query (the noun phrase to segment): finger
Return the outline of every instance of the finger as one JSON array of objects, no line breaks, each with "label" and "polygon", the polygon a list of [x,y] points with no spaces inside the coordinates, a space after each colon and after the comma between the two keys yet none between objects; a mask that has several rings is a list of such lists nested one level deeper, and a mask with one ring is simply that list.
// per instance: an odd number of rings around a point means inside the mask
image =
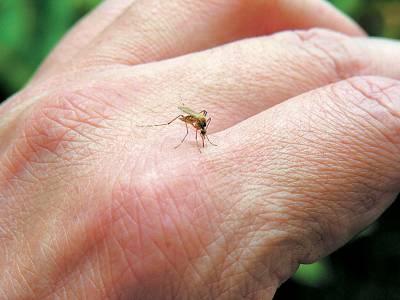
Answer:
[{"label": "finger", "polygon": [[64,64],[71,60],[74,56],[91,42],[91,40],[101,32],[121,14],[126,8],[134,2],[134,0],[106,0],[85,17],[67,33],[60,43],[55,48],[46,59],[34,76],[33,81],[52,72],[56,72],[60,65]]},{"label": "finger", "polygon": [[135,70],[135,78],[141,78],[140,86],[146,86],[146,82],[158,88],[152,92],[153,96],[144,100],[144,105],[156,113],[155,119],[163,120],[176,113],[181,97],[186,105],[198,111],[205,109],[214,120],[209,132],[214,132],[231,126],[253,115],[290,98],[325,85],[358,75],[378,75],[400,79],[400,69],[396,67],[400,64],[400,43],[381,39],[353,38],[327,30],[314,30],[307,31],[285,32],[266,37],[244,40],[210,50],[151,65],[151,71],[146,67]]},{"label": "finger", "polygon": [[352,21],[325,2],[312,0],[271,1],[255,1],[245,2],[237,0],[233,1],[188,1],[180,0],[159,2],[161,1],[137,1],[119,18],[91,43],[81,61],[83,65],[102,65],[112,63],[137,64],[169,58],[204,49],[246,37],[266,34],[280,30],[291,28],[325,27],[352,35],[358,35],[363,34],[361,29]]},{"label": "finger", "polygon": [[[208,132],[215,132],[231,126],[242,120],[289,98],[327,84],[357,75],[376,75],[400,78],[399,69],[395,67],[399,64],[399,42],[380,39],[353,38],[327,30],[314,29],[306,31],[284,32],[267,37],[248,39],[190,55],[130,69],[119,68],[114,71],[108,70],[103,77],[96,72],[96,85],[100,91],[114,83],[121,87],[121,95],[128,100],[128,106],[135,107],[135,118],[139,124],[149,124],[149,116],[153,123],[164,123],[181,112],[176,109],[181,103],[181,97],[185,104],[195,110],[207,110],[214,121]],[[0,107],[1,114],[22,101],[36,102],[31,95],[23,96]],[[38,87],[40,91],[45,90],[49,92],[53,89],[59,89],[61,85],[50,82],[45,86]],[[143,98],[133,86],[139,87],[149,93]],[[73,90],[67,80],[65,89]],[[93,76],[89,71],[86,79],[90,81]]]},{"label": "finger", "polygon": [[[355,77],[299,96],[274,107],[218,134],[219,147],[208,149],[204,168],[208,171],[209,187],[220,202],[229,206],[229,216],[241,216],[234,220],[243,226],[243,241],[254,241],[258,246],[241,257],[241,261],[245,261],[248,253],[253,263],[262,261],[266,253],[279,251],[284,254],[293,269],[284,271],[284,266],[275,266],[280,272],[280,281],[287,278],[299,263],[310,263],[338,248],[373,221],[391,204],[400,188],[400,81],[378,77]],[[256,265],[243,268],[254,270]],[[242,243],[240,249],[245,247]]]}]

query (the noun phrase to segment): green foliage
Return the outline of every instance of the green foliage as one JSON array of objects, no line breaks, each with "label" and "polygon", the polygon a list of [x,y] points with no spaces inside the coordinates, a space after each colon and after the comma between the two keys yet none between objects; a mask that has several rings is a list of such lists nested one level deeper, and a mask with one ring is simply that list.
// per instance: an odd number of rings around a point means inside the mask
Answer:
[{"label": "green foliage", "polygon": [[330,2],[353,18],[370,34],[376,36],[384,36],[390,38],[400,38],[400,0],[330,0]]},{"label": "green foliage", "polygon": [[101,1],[99,0],[0,0],[0,100],[21,88],[27,81],[44,58],[70,27],[84,14]]},{"label": "green foliage", "polygon": [[293,276],[292,279],[297,282],[308,286],[319,287],[325,285],[331,281],[331,271],[329,265],[329,259],[324,259],[312,264],[305,265],[301,265],[297,271]]}]

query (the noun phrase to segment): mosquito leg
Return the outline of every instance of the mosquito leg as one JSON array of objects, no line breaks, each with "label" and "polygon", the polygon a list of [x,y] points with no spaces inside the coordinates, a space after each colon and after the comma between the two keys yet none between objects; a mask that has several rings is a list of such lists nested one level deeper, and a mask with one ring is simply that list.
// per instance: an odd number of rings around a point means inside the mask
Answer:
[{"label": "mosquito leg", "polygon": [[212,142],[211,141],[208,137],[208,135],[205,135],[210,144],[214,146],[218,146]]},{"label": "mosquito leg", "polygon": [[199,114],[203,114],[205,117],[207,115],[207,111],[205,110],[203,110],[199,112]]},{"label": "mosquito leg", "polygon": [[[214,146],[218,146],[212,142],[211,141],[208,136],[209,135],[205,135],[210,144]],[[207,120],[206,130],[207,132],[208,127],[211,122],[211,117]]]},{"label": "mosquito leg", "polygon": [[200,147],[198,143],[198,131],[196,128],[196,144],[199,151],[201,154],[201,150]]},{"label": "mosquito leg", "polygon": [[178,145],[174,147],[175,149],[179,147],[183,143],[187,136],[189,131],[188,132],[188,127],[187,123],[185,123],[186,127],[186,131],[187,129],[185,136],[184,137]]},{"label": "mosquito leg", "polygon": [[176,120],[181,117],[185,117],[183,115],[179,115],[167,123],[164,124],[160,124],[156,126],[168,125],[175,121]]},{"label": "mosquito leg", "polygon": [[211,117],[207,120],[206,129],[207,130],[209,125],[211,121]]},{"label": "mosquito leg", "polygon": [[138,125],[138,127],[149,127],[164,126],[169,125],[176,120],[181,117],[185,117],[183,115],[179,115],[167,123],[158,124],[152,125]]}]

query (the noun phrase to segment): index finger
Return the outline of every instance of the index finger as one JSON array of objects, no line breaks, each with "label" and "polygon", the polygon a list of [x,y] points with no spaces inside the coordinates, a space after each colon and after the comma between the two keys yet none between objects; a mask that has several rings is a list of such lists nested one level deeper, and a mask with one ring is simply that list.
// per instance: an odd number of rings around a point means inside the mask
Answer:
[{"label": "index finger", "polygon": [[[115,5],[119,5],[123,12],[116,8],[117,15],[111,15],[104,21],[101,14],[94,12],[78,30],[72,32],[64,42],[52,55],[50,61],[65,64],[70,63],[71,58],[80,59],[83,66],[116,63],[136,64],[169,58],[205,49],[239,39],[272,33],[286,29],[305,29],[315,27],[323,27],[351,35],[363,35],[362,29],[355,23],[326,2],[309,0],[274,1],[270,0],[256,1],[229,0],[219,1],[190,1],[182,0],[162,1],[147,1],[119,0],[116,4],[110,3],[110,10]],[[75,51],[64,51],[75,47],[80,50],[85,49],[82,54]],[[108,22],[108,26],[103,26]],[[57,71],[58,66],[53,71]]]}]

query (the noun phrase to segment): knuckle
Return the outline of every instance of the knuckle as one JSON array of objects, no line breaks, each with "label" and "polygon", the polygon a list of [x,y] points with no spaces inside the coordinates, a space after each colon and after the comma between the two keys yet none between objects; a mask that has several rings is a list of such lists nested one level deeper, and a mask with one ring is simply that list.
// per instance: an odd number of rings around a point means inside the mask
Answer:
[{"label": "knuckle", "polygon": [[[357,199],[363,199],[360,204],[360,210],[363,206],[367,209],[376,203],[375,196],[370,194],[379,193],[395,187],[398,183],[400,143],[400,82],[389,78],[370,76],[357,76],[330,86],[332,101],[336,115],[331,117],[336,127],[335,131],[339,131],[342,138],[335,142],[338,146],[337,150],[344,151],[351,151],[345,156],[351,158],[341,167],[351,171],[352,176],[358,180],[361,189],[368,192]],[[352,145],[349,149],[347,145]]]},{"label": "knuckle", "polygon": [[336,77],[330,80],[334,81],[345,79],[356,74],[362,74],[365,69],[368,69],[369,63],[362,48],[357,46],[357,43],[352,42],[351,38],[343,34],[325,29],[316,28],[316,29],[290,31],[277,34],[277,39],[285,43],[289,43],[298,47],[300,51],[304,51],[323,67],[329,70],[333,70]]},{"label": "knuckle", "polygon": [[367,127],[366,129],[370,131],[375,130],[375,133],[380,133],[374,135],[374,139],[382,138],[382,141],[391,146],[396,145],[400,148],[400,82],[396,80],[388,78],[375,76],[359,76],[345,80],[344,89],[348,91],[349,87],[353,92],[350,92],[350,97],[346,96],[346,102],[350,101],[358,110]]}]

